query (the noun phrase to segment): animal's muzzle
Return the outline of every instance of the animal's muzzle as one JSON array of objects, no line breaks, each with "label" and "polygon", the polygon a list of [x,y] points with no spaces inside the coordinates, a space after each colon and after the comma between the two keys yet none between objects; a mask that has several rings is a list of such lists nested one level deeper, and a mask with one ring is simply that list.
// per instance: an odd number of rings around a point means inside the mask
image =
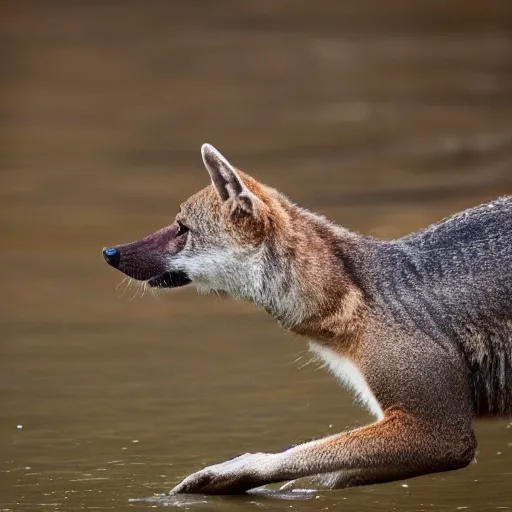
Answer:
[{"label": "animal's muzzle", "polygon": [[175,287],[187,284],[191,281],[184,272],[169,270],[168,265],[169,257],[181,251],[185,245],[188,233],[181,233],[177,225],[173,224],[137,241],[122,245],[103,249],[103,257],[108,264],[135,279],[147,281],[151,286],[160,287]]}]

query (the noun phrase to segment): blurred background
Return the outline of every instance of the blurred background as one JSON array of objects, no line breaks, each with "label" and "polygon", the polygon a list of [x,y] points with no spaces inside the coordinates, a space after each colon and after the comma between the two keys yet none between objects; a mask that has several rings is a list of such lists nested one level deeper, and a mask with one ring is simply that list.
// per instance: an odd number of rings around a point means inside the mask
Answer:
[{"label": "blurred background", "polygon": [[319,494],[318,500],[280,501],[262,497],[134,501],[167,491],[183,476],[201,467],[247,451],[270,451],[368,422],[369,418],[325,371],[308,362],[305,341],[285,333],[261,311],[249,305],[197,295],[192,288],[154,297],[142,295],[102,261],[102,247],[136,239],[171,222],[182,200],[209,182],[198,152],[203,141],[216,145],[235,165],[283,191],[298,202],[360,232],[390,239],[423,227],[461,209],[512,192],[512,4],[510,0],[466,1],[263,0],[169,1],[56,1],[3,2],[0,20],[0,178],[1,273],[0,344],[0,509],[4,511],[45,510],[141,510],[160,504],[207,510],[236,510],[253,508],[311,510],[489,510],[512,507],[512,429],[506,420],[478,424],[480,451],[475,464],[463,471],[359,489]]}]

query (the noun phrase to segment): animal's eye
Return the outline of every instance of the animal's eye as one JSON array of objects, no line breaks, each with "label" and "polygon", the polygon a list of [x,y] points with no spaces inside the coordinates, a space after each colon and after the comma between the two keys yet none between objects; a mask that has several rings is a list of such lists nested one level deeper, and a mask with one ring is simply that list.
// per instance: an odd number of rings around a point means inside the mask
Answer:
[{"label": "animal's eye", "polygon": [[186,225],[179,221],[177,222],[178,226],[178,236],[182,235],[186,233],[191,230],[186,226]]}]

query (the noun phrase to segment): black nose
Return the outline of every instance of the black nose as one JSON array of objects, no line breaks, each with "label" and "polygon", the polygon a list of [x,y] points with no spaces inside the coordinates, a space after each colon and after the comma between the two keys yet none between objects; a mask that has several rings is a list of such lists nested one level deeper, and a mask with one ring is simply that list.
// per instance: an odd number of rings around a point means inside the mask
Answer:
[{"label": "black nose", "polygon": [[120,260],[120,254],[117,248],[108,248],[103,250],[103,255],[108,264],[116,268],[118,267]]}]

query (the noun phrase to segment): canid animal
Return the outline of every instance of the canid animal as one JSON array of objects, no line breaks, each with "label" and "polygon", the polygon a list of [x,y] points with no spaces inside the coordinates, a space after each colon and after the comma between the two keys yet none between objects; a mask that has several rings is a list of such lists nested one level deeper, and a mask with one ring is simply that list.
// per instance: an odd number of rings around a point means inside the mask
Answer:
[{"label": "canid animal", "polygon": [[202,145],[203,161],[213,183],[184,202],[173,224],[141,240],[104,250],[106,262],[133,278],[146,281],[153,287],[176,287],[194,283],[203,290],[219,290],[264,307],[282,326],[309,339],[311,350],[342,380],[351,387],[376,418],[376,422],[358,429],[292,447],[280,453],[247,454],[192,474],[175,487],[170,493],[238,493],[266,484],[315,475],[328,487],[335,488],[384,482],[465,467],[474,459],[476,444],[472,424],[475,417],[512,414],[512,198],[504,198],[467,210],[415,234],[389,242],[356,234],[294,204],[280,193],[237,170],[211,145]]}]

